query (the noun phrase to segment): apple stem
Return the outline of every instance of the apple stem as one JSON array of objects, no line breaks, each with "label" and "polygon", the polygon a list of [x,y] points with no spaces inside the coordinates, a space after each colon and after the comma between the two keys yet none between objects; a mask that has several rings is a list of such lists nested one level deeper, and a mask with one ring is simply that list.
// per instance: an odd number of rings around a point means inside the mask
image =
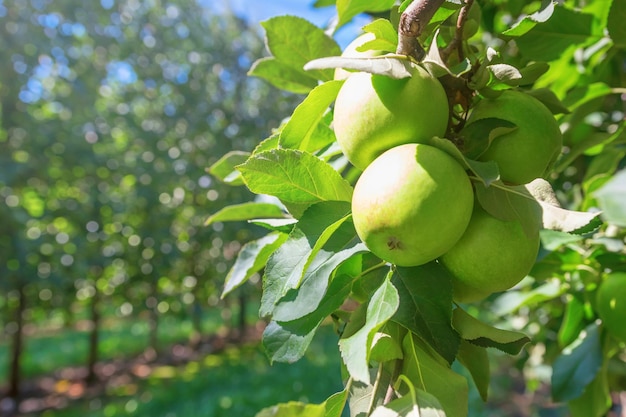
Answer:
[{"label": "apple stem", "polygon": [[420,62],[425,54],[424,48],[419,43],[417,39],[430,21],[437,10],[446,0],[416,0],[409,4],[401,15],[398,27],[398,45],[396,53],[413,57]]},{"label": "apple stem", "polygon": [[458,16],[455,31],[455,35],[451,42],[439,53],[443,61],[446,62],[450,55],[456,50],[460,61],[464,60],[463,41],[463,31],[469,12],[474,0],[465,0],[465,4],[461,9]]}]

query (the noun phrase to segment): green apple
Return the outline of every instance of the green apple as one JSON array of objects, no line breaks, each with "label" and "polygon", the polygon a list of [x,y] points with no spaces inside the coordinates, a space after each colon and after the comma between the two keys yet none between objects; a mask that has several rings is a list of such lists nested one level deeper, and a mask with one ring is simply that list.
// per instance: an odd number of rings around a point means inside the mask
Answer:
[{"label": "green apple", "polygon": [[596,307],[598,314],[604,325],[614,337],[621,341],[626,343],[626,273],[622,272],[613,272],[607,276],[598,289],[596,296]]},{"label": "green apple", "polygon": [[[349,44],[345,48],[341,55],[342,57],[355,58],[369,58],[382,55],[384,51],[376,50],[357,51],[358,48],[366,43],[377,39],[373,33],[363,33],[356,38]],[[334,80],[345,80],[353,73],[342,68],[335,68]]]},{"label": "green apple", "polygon": [[[496,137],[487,149],[478,159],[482,161],[494,160],[498,164],[502,181],[514,184],[526,184],[539,177],[544,177],[559,154],[562,146],[562,136],[557,122],[548,108],[535,98],[521,91],[507,90],[495,99],[484,98],[475,105],[470,114],[467,125],[481,119],[492,118],[502,119],[514,123],[517,128],[503,135]],[[469,149],[472,145],[470,139],[467,144]]]},{"label": "green apple", "polygon": [[536,233],[529,238],[518,221],[502,221],[488,214],[479,204],[475,204],[470,222],[465,232],[458,242],[448,251],[439,258],[439,262],[447,268],[453,276],[454,299],[458,302],[470,302],[482,299],[495,292],[503,291],[511,288],[524,278],[530,271],[536,260],[540,242],[538,225]]},{"label": "green apple", "polygon": [[351,74],[340,89],[335,103],[333,124],[338,143],[343,152],[354,166],[363,170],[378,156],[388,149],[402,144],[423,142],[435,136],[443,137],[446,131],[449,111],[447,98],[444,89],[437,79],[421,66],[415,66],[412,76],[404,79],[394,79],[386,76],[360,72]]},{"label": "green apple", "polygon": [[358,235],[372,253],[384,260],[399,266],[415,266],[430,262],[449,250],[462,235],[470,219],[473,205],[473,190],[468,176],[462,166],[452,157],[440,149],[424,144],[404,144],[387,150],[370,164],[361,175],[356,183],[352,201],[353,222]]}]

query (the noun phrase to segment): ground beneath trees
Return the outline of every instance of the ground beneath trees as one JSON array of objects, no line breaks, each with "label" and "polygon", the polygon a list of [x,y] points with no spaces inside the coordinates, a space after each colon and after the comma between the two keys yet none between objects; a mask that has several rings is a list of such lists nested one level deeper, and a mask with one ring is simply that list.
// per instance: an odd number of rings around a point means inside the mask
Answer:
[{"label": "ground beneath trees", "polygon": [[[79,401],[106,397],[107,393],[119,390],[120,387],[138,388],[136,383],[149,377],[155,369],[166,366],[179,367],[203,359],[206,355],[219,353],[227,347],[260,341],[264,326],[260,322],[257,326],[247,328],[243,335],[234,330],[224,334],[217,334],[205,337],[192,344],[175,344],[157,353],[152,348],[135,357],[114,359],[100,362],[96,365],[96,379],[87,384],[88,370],[86,366],[65,367],[50,374],[23,381],[21,388],[22,392],[21,400],[17,409],[14,401],[8,398],[0,399],[0,416],[15,417],[32,414],[38,415],[48,409],[64,409]],[[125,394],[134,394],[127,388]]]}]

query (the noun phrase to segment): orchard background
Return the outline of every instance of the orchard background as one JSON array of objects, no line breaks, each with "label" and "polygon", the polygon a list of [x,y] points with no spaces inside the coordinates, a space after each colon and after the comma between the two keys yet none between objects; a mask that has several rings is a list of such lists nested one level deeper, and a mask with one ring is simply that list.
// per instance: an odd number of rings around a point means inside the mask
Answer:
[{"label": "orchard background", "polygon": [[[623,413],[626,378],[624,321],[626,297],[626,188],[624,115],[626,111],[626,4],[623,0],[543,2],[501,1],[317,1],[313,6],[332,10],[337,17],[323,27],[293,15],[278,15],[253,28],[229,14],[216,14],[209,3],[187,1],[128,1],[97,1],[77,9],[70,1],[0,2],[0,31],[4,44],[0,66],[0,195],[0,306],[3,329],[0,356],[4,387],[0,411],[8,414],[71,415],[446,416],[614,416]],[[374,255],[355,233],[350,202],[360,172],[343,155],[334,131],[335,99],[345,81],[335,74],[338,67],[398,80],[409,78],[418,62],[445,87],[450,105],[446,132],[425,142],[461,163],[470,178],[477,201],[493,217],[521,223],[527,231],[539,219],[541,244],[534,267],[516,286],[468,303],[455,302],[451,274],[437,259],[418,266],[395,267]],[[534,96],[552,113],[562,135],[562,146],[543,178],[528,185],[501,182],[497,165],[458,145],[475,137],[483,147],[520,127],[497,118],[466,126],[467,115],[478,102],[513,89]],[[373,56],[345,56],[333,36],[356,18],[366,20]],[[429,98],[417,97],[416,111],[429,111]],[[404,34],[400,20],[417,32]]]}]

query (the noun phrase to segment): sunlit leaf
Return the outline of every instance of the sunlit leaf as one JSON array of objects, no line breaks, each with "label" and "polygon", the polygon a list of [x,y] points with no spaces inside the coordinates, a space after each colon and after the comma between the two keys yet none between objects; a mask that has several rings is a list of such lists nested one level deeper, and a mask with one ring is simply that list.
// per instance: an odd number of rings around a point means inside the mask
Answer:
[{"label": "sunlit leaf", "polygon": [[256,414],[255,417],[325,417],[325,406],[322,404],[309,404],[295,401],[293,402],[283,403],[265,408]]},{"label": "sunlit leaf", "polygon": [[389,54],[381,56],[365,58],[346,57],[338,56],[322,58],[313,60],[306,64],[305,69],[309,70],[320,69],[328,69],[341,68],[381,75],[396,79],[401,79],[411,77],[413,70],[410,66],[415,65],[407,57],[402,55]]},{"label": "sunlit leaf", "polygon": [[255,193],[273,195],[284,201],[294,203],[312,203],[331,200],[344,201],[351,201],[352,187],[341,175],[325,162],[310,153],[287,149],[276,149],[270,151],[266,151],[253,155],[243,164],[237,167],[242,174],[245,182],[249,189]]},{"label": "sunlit leaf", "polygon": [[205,227],[216,222],[241,221],[262,218],[284,218],[288,217],[280,207],[274,204],[269,203],[249,202],[228,206],[227,206],[210,216],[205,222]]},{"label": "sunlit leaf", "polygon": [[294,111],[291,117],[280,133],[280,145],[284,148],[298,149],[312,153],[331,142],[324,141],[320,143],[319,139],[315,136],[316,129],[321,120],[324,113],[335,99],[343,81],[329,81],[314,88],[305,99]]},{"label": "sunlit leaf", "polygon": [[286,241],[288,235],[281,233],[271,233],[261,238],[248,242],[242,246],[234,263],[226,276],[224,287],[222,294],[222,298],[244,283],[255,273],[259,271],[265,266],[270,255],[281,245]]},{"label": "sunlit leaf", "polygon": [[366,321],[363,327],[349,337],[340,339],[339,344],[342,358],[350,374],[355,380],[367,383],[370,383],[369,364],[368,365],[373,340],[376,333],[393,315],[398,307],[399,301],[398,294],[396,290],[389,280],[385,280],[381,286],[373,295],[368,304],[366,315]]},{"label": "sunlit leaf", "polygon": [[223,182],[232,185],[243,185],[243,181],[239,172],[235,168],[236,166],[245,162],[250,155],[250,152],[236,151],[231,151],[224,155],[220,159],[207,169],[207,172]]},{"label": "sunlit leaf", "polygon": [[512,27],[501,34],[512,37],[518,37],[524,35],[532,29],[538,24],[548,21],[554,12],[555,3],[549,0],[542,9],[532,14],[526,16]]},{"label": "sunlit leaf", "polygon": [[395,4],[395,0],[337,0],[336,3],[337,11],[339,19],[338,26],[339,27],[349,22],[354,17],[363,12],[376,12],[387,11]]}]

